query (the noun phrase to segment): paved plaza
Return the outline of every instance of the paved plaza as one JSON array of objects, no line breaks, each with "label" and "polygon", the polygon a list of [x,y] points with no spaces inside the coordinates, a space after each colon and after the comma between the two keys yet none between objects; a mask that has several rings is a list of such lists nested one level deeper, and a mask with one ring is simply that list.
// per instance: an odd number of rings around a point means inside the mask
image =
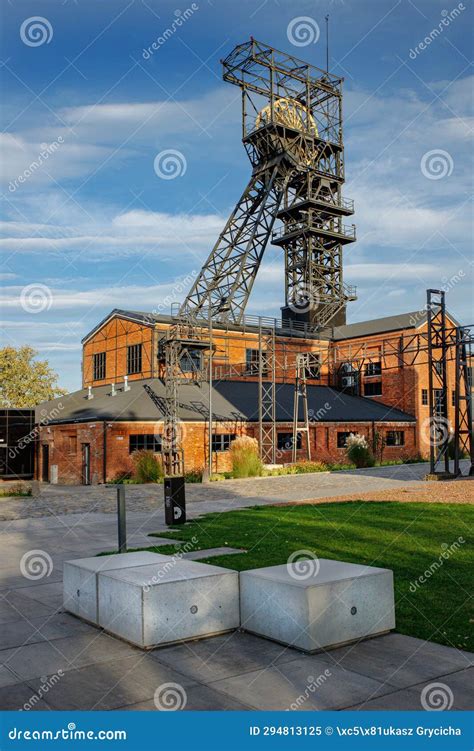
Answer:
[{"label": "paved plaza", "polygon": [[[144,652],[110,636],[64,612],[62,600],[62,568],[65,560],[90,556],[116,547],[115,497],[113,488],[43,488],[39,498],[4,501],[26,507],[21,517],[0,522],[1,552],[0,629],[1,633],[0,702],[1,709],[133,709],[154,710],[161,707],[169,684],[175,685],[173,696],[185,710],[224,709],[422,709],[429,702],[434,683],[439,683],[451,709],[466,709],[473,706],[472,654],[394,633],[312,656],[242,632]],[[248,482],[226,482],[187,488],[190,517],[207,512],[264,503],[287,502],[379,488],[418,487],[427,467],[423,464],[325,475],[295,476]],[[161,487],[128,488],[128,546],[143,547],[150,544],[149,532],[165,531]],[[24,576],[24,556],[32,551],[46,552],[47,574],[35,579],[33,568]],[[166,538],[154,538],[154,543],[169,544]]]}]

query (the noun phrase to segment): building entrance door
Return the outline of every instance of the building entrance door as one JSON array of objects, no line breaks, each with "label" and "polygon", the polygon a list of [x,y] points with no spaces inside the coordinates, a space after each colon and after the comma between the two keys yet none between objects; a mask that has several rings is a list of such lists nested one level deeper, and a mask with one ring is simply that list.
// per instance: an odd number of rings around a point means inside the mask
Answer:
[{"label": "building entrance door", "polygon": [[41,480],[44,482],[49,482],[49,444],[42,444],[42,459]]}]

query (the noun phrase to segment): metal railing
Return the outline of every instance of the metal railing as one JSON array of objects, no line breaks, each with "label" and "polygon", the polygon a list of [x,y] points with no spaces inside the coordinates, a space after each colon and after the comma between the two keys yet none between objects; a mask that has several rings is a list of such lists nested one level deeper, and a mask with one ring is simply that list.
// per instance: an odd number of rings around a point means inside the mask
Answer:
[{"label": "metal railing", "polygon": [[283,208],[287,209],[292,208],[296,208],[301,204],[310,200],[326,204],[331,207],[340,208],[354,213],[354,200],[342,197],[336,200],[333,200],[320,194],[313,194],[309,193],[308,195],[298,197],[294,202]]},{"label": "metal railing", "polygon": [[298,222],[290,223],[285,226],[279,228],[272,233],[272,239],[273,241],[295,232],[304,231],[314,231],[324,233],[329,233],[351,239],[356,239],[356,229],[355,225],[346,225],[338,221],[329,222],[318,225],[311,222]]}]

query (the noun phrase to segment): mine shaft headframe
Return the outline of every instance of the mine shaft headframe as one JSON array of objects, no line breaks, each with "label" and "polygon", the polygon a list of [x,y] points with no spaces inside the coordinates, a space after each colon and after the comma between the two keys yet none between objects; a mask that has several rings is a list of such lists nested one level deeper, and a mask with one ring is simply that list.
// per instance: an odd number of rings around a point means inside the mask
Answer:
[{"label": "mine shaft headframe", "polygon": [[342,85],[343,79],[251,38],[248,42],[238,45],[222,62],[224,80],[240,87],[242,91],[243,121],[243,138],[256,129],[262,116],[262,110],[269,105],[270,109],[269,120],[278,121],[278,103],[282,101],[291,103],[303,121],[303,128],[311,135],[315,135],[315,127],[320,139],[342,145]]},{"label": "mine shaft headframe", "polygon": [[338,185],[343,179],[342,104],[342,79],[262,43],[252,39],[233,50],[222,62],[224,80],[240,87],[242,91],[243,142],[253,167],[252,175],[249,182],[178,313],[202,318],[204,311],[211,309],[213,318],[238,324],[242,322],[246,306],[283,197],[290,183],[299,184],[316,165],[333,177]]}]

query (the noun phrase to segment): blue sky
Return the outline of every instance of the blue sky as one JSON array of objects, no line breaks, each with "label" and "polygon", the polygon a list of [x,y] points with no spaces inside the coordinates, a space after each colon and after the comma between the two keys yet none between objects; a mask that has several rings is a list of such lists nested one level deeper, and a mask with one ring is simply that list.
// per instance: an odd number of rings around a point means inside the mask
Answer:
[{"label": "blue sky", "polygon": [[[355,199],[358,240],[345,251],[345,281],[358,286],[359,299],[348,307],[349,322],[421,308],[427,287],[447,286],[449,310],[464,323],[472,323],[472,228],[469,203],[472,192],[472,2],[447,0],[200,0],[196,3],[161,0],[13,0],[2,4],[2,193],[4,198],[1,225],[4,344],[32,344],[59,372],[61,385],[72,390],[80,386],[81,338],[114,307],[169,312],[171,302],[181,300],[190,274],[199,270],[250,174],[249,164],[241,143],[240,90],[222,81],[219,60],[251,36],[320,66],[325,66],[324,17],[329,12],[331,71],[345,77],[346,196]],[[279,249],[268,247],[247,313],[278,316],[284,293],[282,258]],[[156,155],[171,150],[179,152],[180,175],[164,180],[154,169]],[[296,46],[288,35],[289,24],[305,16],[311,30],[322,30],[318,41],[298,36]],[[176,30],[149,57],[142,52],[171,27]],[[39,37],[28,20],[40,15]],[[47,156],[37,168],[30,167],[47,148]],[[179,26],[172,22],[191,9]]]}]

